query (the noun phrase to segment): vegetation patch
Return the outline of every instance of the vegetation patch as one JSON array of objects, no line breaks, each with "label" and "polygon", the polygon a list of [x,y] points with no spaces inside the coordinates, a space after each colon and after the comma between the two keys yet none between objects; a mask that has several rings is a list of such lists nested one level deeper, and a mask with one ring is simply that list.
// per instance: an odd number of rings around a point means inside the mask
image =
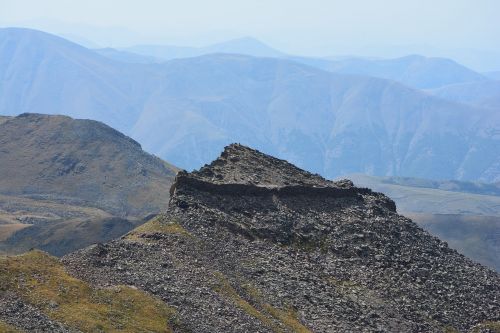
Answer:
[{"label": "vegetation patch", "polygon": [[0,291],[9,290],[16,292],[27,302],[38,308],[50,318],[85,332],[172,332],[171,325],[175,320],[176,312],[160,300],[141,291],[125,286],[119,286],[108,289],[95,288],[84,282],[69,275],[57,259],[39,251],[31,251],[20,256],[0,257]]},{"label": "vegetation patch", "polygon": [[322,236],[318,238],[308,239],[294,238],[290,244],[293,248],[297,250],[311,253],[318,250],[325,254],[329,252],[329,247],[328,240],[326,236]]},{"label": "vegetation patch", "polygon": [[485,330],[489,332],[500,333],[500,321],[486,321],[480,324],[481,325],[476,326],[472,332],[476,333],[477,332],[481,332]]},{"label": "vegetation patch", "polygon": [[297,318],[298,318],[296,311],[291,308],[284,310],[279,309],[271,306],[271,305],[266,303],[262,306],[266,311],[276,319],[285,325],[291,332],[302,333],[311,333],[311,330],[310,330],[302,324],[300,322]]},{"label": "vegetation patch", "polygon": [[0,320],[0,333],[21,333],[24,332],[20,330]]},{"label": "vegetation patch", "polygon": [[217,272],[214,274],[217,281],[214,290],[232,300],[238,307],[251,316],[263,322],[266,326],[271,327],[274,332],[282,332],[282,330],[269,318],[258,310],[252,305],[247,301],[241,297],[238,293],[231,285],[225,276],[221,272]]},{"label": "vegetation patch", "polygon": [[261,291],[250,284],[244,284],[242,286],[250,297],[253,304],[241,297],[235,289],[231,285],[227,278],[221,272],[216,272],[215,275],[217,283],[214,289],[221,294],[229,298],[241,309],[253,317],[259,320],[267,326],[271,328],[273,332],[278,333],[288,332],[299,333],[311,333],[311,331],[297,320],[297,313],[291,309],[285,310],[278,309],[263,301]]},{"label": "vegetation patch", "polygon": [[126,239],[135,240],[141,240],[149,235],[158,234],[175,234],[188,237],[193,237],[190,233],[176,221],[167,221],[164,216],[158,216],[136,228],[127,234]]},{"label": "vegetation patch", "polygon": [[336,278],[332,276],[331,275],[328,279],[328,281],[331,285],[332,284],[337,287],[344,288],[361,288],[361,285],[354,281],[350,280],[341,280]]}]

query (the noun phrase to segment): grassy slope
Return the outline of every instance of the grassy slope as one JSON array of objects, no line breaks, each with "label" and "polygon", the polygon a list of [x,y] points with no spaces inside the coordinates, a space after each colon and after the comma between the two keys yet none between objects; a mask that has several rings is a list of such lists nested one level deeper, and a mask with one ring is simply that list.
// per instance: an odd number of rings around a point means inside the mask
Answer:
[{"label": "grassy slope", "polygon": [[174,309],[167,306],[160,300],[141,291],[125,286],[119,286],[108,289],[96,288],[67,274],[64,268],[57,259],[39,251],[31,251],[20,256],[0,257],[0,291],[10,290],[16,292],[24,302],[31,304],[39,309],[50,318],[71,327],[87,332],[172,332],[170,325],[174,320],[176,314]]},{"label": "grassy slope", "polygon": [[11,325],[8,324],[0,320],[0,333],[13,333],[24,332],[20,330]]},{"label": "grassy slope", "polygon": [[68,117],[33,114],[26,114],[16,117],[0,117],[0,163],[1,167],[0,188],[0,250],[12,254],[21,253],[31,248],[37,248],[59,256],[97,242],[103,242],[121,236],[143,221],[144,217],[158,213],[165,208],[168,202],[169,190],[177,168],[143,151],[138,143],[104,124],[89,120],[76,120]]}]

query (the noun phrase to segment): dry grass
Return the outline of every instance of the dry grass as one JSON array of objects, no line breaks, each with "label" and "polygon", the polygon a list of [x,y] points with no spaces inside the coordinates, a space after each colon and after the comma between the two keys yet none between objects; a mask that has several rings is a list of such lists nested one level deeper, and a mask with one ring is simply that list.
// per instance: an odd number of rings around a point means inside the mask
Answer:
[{"label": "dry grass", "polygon": [[14,290],[26,301],[38,308],[50,318],[61,322],[71,327],[87,332],[171,332],[169,324],[175,317],[175,311],[160,300],[141,291],[125,286],[121,286],[110,289],[103,289],[95,288],[84,282],[68,275],[57,259],[39,251],[32,251],[23,255],[0,258],[0,290]]},{"label": "dry grass", "polygon": [[19,333],[24,332],[20,330],[0,320],[0,333]]},{"label": "dry grass", "polygon": [[0,242],[6,240],[10,237],[16,232],[23,229],[31,226],[32,225],[18,223],[16,224],[10,224],[0,225]]},{"label": "dry grass", "polygon": [[[66,203],[62,203],[45,199],[36,199],[25,197],[0,194],[0,202],[8,202],[10,206],[21,207],[19,211],[9,212],[3,212],[6,214],[11,214],[15,216],[22,214],[30,214],[30,211],[35,211],[39,214],[46,211],[63,212],[74,212],[81,213],[98,218],[110,217],[111,214],[101,209],[92,207],[74,205]],[[29,211],[24,211],[22,207],[28,207]],[[49,213],[48,217],[53,217]]]},{"label": "dry grass", "polygon": [[488,332],[500,333],[500,321],[486,321],[482,323],[471,332],[480,332],[482,328],[484,331],[485,329],[490,331]]},{"label": "dry grass", "polygon": [[215,275],[217,282],[216,287],[215,285],[214,290],[228,298],[235,303],[235,305],[251,316],[259,320],[267,326],[271,328],[275,332],[283,332],[283,330],[278,326],[268,317],[257,309],[247,301],[243,299],[231,285],[222,273],[216,272]]},{"label": "dry grass", "polygon": [[175,221],[166,221],[163,216],[158,216],[143,224],[133,230],[127,234],[126,239],[135,240],[141,240],[141,235],[162,234],[175,234],[188,237],[192,237],[192,235],[178,223]]},{"label": "dry grass", "polygon": [[269,304],[264,304],[263,307],[266,311],[276,319],[282,323],[288,328],[290,332],[303,333],[311,333],[311,330],[310,330],[302,324],[300,322],[297,318],[297,313],[292,309],[283,310],[273,307]]},{"label": "dry grass", "polygon": [[255,304],[254,306],[248,301],[242,298],[238,293],[231,285],[227,279],[222,273],[216,272],[215,275],[217,282],[217,284],[214,289],[221,294],[229,298],[242,310],[253,317],[259,320],[271,329],[275,333],[289,332],[296,333],[310,333],[312,332],[297,319],[297,313],[292,309],[283,310],[274,307],[268,303],[264,302],[262,298],[262,293],[255,287],[247,283],[241,286],[251,298],[251,302]]}]

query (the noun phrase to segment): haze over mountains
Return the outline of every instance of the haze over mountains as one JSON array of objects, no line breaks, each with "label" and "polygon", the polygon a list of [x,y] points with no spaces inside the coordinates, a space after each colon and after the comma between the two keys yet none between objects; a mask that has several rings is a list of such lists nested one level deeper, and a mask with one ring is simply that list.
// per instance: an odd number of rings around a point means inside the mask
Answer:
[{"label": "haze over mountains", "polygon": [[148,56],[163,60],[164,61],[179,58],[193,57],[216,53],[225,53],[242,54],[260,57],[283,57],[287,55],[251,37],[240,38],[203,47],[185,47],[173,46],[151,45],[139,45],[120,49],[120,51],[124,51],[138,54],[144,56]]},{"label": "haze over mountains", "polygon": [[471,82],[453,84],[429,91],[433,94],[442,98],[483,108],[490,108],[497,111],[500,110],[500,80],[494,81],[489,80],[485,81]]},{"label": "haze over mountains", "polygon": [[[500,248],[500,119],[496,102],[496,82],[449,60],[413,56],[397,59],[312,59],[273,53],[267,47],[247,38],[214,46],[205,54],[191,54],[204,50],[189,48],[182,58],[165,61],[158,56],[111,49],[90,50],[53,35],[26,29],[0,29],[0,332],[274,332],[495,332],[500,326],[500,280],[498,255]],[[198,167],[219,154],[222,146],[235,140],[281,157],[276,158],[238,143],[230,144],[214,162],[188,173],[144,151],[141,147],[185,168]],[[356,187],[351,180],[328,181],[316,172],[330,178],[355,172],[379,175],[419,176],[424,178],[359,176],[353,180],[370,188]],[[489,181],[493,183],[432,180],[445,178]],[[64,258],[59,259],[32,248],[40,249]],[[415,218],[425,231],[401,212]],[[285,158],[308,170],[303,170],[280,158]],[[382,189],[398,202],[373,189]],[[95,120],[78,120],[64,115]]]},{"label": "haze over mountains", "polygon": [[391,59],[379,59],[356,57],[343,57],[319,58],[303,57],[286,54],[250,37],[246,37],[203,47],[185,47],[154,45],[140,45],[118,49],[97,49],[96,52],[116,60],[134,63],[155,63],[180,58],[194,57],[216,53],[225,53],[249,55],[256,57],[269,57],[287,59],[336,73],[370,76],[384,78],[401,82],[408,86],[420,89],[430,89],[458,83],[487,81],[487,77],[463,66],[450,59],[412,55]]},{"label": "haze over mountains", "polygon": [[[481,108],[444,100],[394,81],[364,76],[332,73],[282,58],[261,58],[242,55],[214,54],[192,58],[178,59],[159,64],[137,64],[115,61],[60,38],[37,31],[22,29],[1,29],[0,34],[0,80],[5,83],[0,88],[0,113],[10,115],[26,112],[55,113],[100,120],[124,132],[143,144],[144,148],[181,167],[189,169],[200,166],[216,156],[221,146],[234,141],[248,144],[291,161],[302,167],[330,178],[343,174],[358,172],[379,175],[399,175],[438,179],[455,179],[493,181],[499,180],[500,157],[499,114],[496,108]],[[485,78],[459,66],[456,77],[459,83],[469,79],[482,82]],[[422,76],[432,66],[423,65]]]}]

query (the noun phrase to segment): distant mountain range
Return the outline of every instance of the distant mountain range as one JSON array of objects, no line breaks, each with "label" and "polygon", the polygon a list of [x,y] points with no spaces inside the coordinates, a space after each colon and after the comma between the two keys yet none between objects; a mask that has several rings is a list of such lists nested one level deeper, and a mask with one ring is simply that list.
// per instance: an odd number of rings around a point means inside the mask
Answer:
[{"label": "distant mountain range", "polygon": [[93,49],[93,51],[99,54],[114,60],[122,62],[131,63],[143,63],[141,64],[159,63],[166,61],[160,58],[156,58],[152,56],[143,55],[131,52],[119,50],[112,48],[100,48],[98,49]]},{"label": "distant mountain range", "polygon": [[277,50],[253,38],[247,37],[199,48],[155,45],[141,45],[120,49],[99,49],[93,50],[98,53],[114,60],[132,63],[161,63],[172,59],[192,57],[218,53],[226,53],[248,55],[258,57],[270,57],[290,60],[335,73],[366,76],[383,78],[396,81],[417,89],[425,89],[430,93],[450,101],[470,104],[476,107],[500,108],[500,81],[500,72],[478,73],[450,59],[417,55],[412,55],[391,59],[380,59],[355,56],[320,58],[293,56]]},{"label": "distant mountain range", "polygon": [[374,59],[351,58],[343,60],[331,61],[321,66],[324,69],[337,73],[363,75],[383,78],[398,81],[408,86],[420,89],[426,89],[442,87],[451,84],[482,81],[487,80],[484,76],[469,69],[459,64],[452,60],[443,58],[432,58],[416,55],[403,57],[394,59]]},{"label": "distant mountain range", "polygon": [[304,168],[331,178],[344,174],[361,172],[377,175],[398,175],[437,179],[452,179],[498,181],[500,177],[500,114],[493,108],[481,108],[444,100],[394,81],[366,76],[337,74],[282,58],[261,58],[242,55],[216,54],[173,60],[159,64],[139,64],[114,61],[61,38],[37,31],[22,29],[1,29],[0,37],[0,114],[13,115],[25,112],[56,113],[102,121],[133,137],[149,151],[186,169],[195,168],[214,158],[221,146],[233,142],[244,143],[293,162]]},{"label": "distant mountain range", "polygon": [[[486,76],[463,66],[450,59],[433,57],[431,58],[418,55],[413,55],[392,59],[378,59],[357,57],[329,58],[318,58],[294,56],[279,51],[253,38],[247,37],[203,47],[187,47],[152,45],[141,45],[119,49],[98,49],[97,52],[115,60],[136,63],[153,63],[164,62],[168,60],[206,55],[216,53],[226,53],[248,55],[258,57],[271,57],[291,60],[335,73],[369,76],[388,79],[400,82],[408,86],[420,89],[430,89],[442,87],[451,84],[470,82],[480,82],[488,80]],[[496,74],[490,72],[488,76]]]},{"label": "distant mountain range", "polygon": [[249,55],[259,57],[281,57],[285,56],[285,53],[279,51],[254,38],[248,37],[244,37],[203,47],[187,47],[160,45],[140,45],[119,49],[119,51],[124,51],[138,54],[144,56],[154,57],[165,61],[177,58],[193,57],[216,53],[228,53]]},{"label": "distant mountain range", "polygon": [[500,71],[490,71],[492,72],[487,72],[482,74],[489,78],[492,79],[496,80],[500,80]]},{"label": "distant mountain range", "polygon": [[500,81],[496,81],[488,80],[489,81],[470,82],[453,84],[429,91],[433,94],[441,98],[457,102],[471,105],[477,107],[495,109],[498,113],[500,110]]}]

